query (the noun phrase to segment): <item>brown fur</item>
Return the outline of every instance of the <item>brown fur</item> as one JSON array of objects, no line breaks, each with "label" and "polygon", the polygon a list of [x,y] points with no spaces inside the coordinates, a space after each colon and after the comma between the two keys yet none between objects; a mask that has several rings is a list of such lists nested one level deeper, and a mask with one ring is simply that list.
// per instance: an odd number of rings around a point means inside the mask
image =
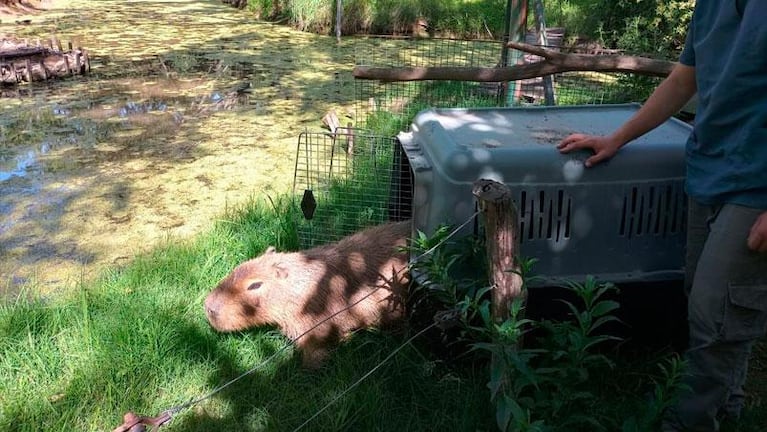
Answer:
[{"label": "brown fur", "polygon": [[294,253],[278,253],[271,248],[262,255],[239,265],[217,285],[205,300],[205,309],[208,320],[215,329],[221,331],[234,331],[261,325],[276,325],[286,337],[295,339],[324,319],[372,293],[369,297],[314,329],[296,341],[297,347],[302,351],[304,364],[309,367],[318,367],[327,356],[329,348],[335,343],[348,337],[354,330],[398,323],[404,318],[404,300],[409,276],[407,272],[407,253],[402,251],[410,234],[410,221],[382,225],[364,230],[332,244]]}]

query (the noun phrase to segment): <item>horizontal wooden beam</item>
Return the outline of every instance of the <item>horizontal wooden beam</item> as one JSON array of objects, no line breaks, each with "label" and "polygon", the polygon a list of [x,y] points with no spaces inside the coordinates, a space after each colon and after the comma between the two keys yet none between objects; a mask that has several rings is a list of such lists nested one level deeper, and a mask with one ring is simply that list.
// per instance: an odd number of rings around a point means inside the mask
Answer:
[{"label": "horizontal wooden beam", "polygon": [[361,66],[354,67],[353,75],[356,79],[375,80],[386,82],[404,81],[443,80],[485,82],[500,82],[522,80],[571,71],[622,72],[653,76],[664,77],[670,73],[676,63],[668,61],[635,56],[617,55],[602,55],[568,54],[518,42],[509,42],[508,47],[543,57],[543,61],[507,67],[395,67],[388,68]]}]

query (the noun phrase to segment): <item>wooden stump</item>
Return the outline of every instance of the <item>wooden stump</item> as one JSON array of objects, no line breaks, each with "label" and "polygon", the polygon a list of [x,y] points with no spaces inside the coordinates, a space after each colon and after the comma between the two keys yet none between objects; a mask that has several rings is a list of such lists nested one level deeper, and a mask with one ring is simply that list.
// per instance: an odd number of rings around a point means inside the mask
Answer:
[{"label": "wooden stump", "polygon": [[84,75],[90,72],[90,63],[87,51],[79,47],[73,49],[70,41],[68,45],[69,51],[63,51],[60,40],[52,38],[47,46],[42,45],[39,41],[33,46],[27,42],[4,40],[0,41],[0,84],[11,85],[24,82],[43,81],[55,78],[62,78],[77,75]]},{"label": "wooden stump", "polygon": [[[478,201],[479,207],[484,216],[485,226],[486,246],[490,283],[492,287],[492,303],[491,308],[492,318],[495,323],[501,323],[509,318],[509,305],[516,297],[524,300],[523,283],[518,263],[519,235],[517,211],[511,199],[511,192],[508,187],[503,184],[491,180],[481,179],[473,184],[472,191]],[[508,377],[503,374],[497,375],[496,371],[504,371],[505,357],[498,352],[494,352],[491,358],[491,383],[495,379],[501,379],[496,384],[501,388],[509,385]],[[521,348],[522,340],[521,336],[515,342],[514,348]],[[494,341],[496,343],[505,343],[504,339]]]},{"label": "wooden stump", "polygon": [[495,322],[501,322],[509,317],[509,304],[516,298],[523,296],[522,285],[523,281],[519,272],[520,268],[518,261],[519,237],[518,214],[511,198],[511,192],[507,186],[492,180],[480,179],[473,184],[472,192],[478,200],[479,207],[483,214],[485,223],[486,248],[489,264],[489,277],[492,288],[492,312]]}]

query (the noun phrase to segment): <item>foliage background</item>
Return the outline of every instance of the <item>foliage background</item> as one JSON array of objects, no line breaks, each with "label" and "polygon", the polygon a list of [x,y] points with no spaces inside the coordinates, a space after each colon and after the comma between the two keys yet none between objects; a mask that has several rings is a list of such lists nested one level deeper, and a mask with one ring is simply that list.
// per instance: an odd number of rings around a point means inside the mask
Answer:
[{"label": "foliage background", "polygon": [[[675,56],[684,44],[684,38],[696,0],[548,0],[543,2],[547,26],[552,27],[565,27],[570,42],[589,40],[608,48],[661,57]],[[431,35],[483,38],[501,38],[504,31],[506,0],[341,0],[343,9],[342,33],[407,34],[425,32]],[[325,34],[333,32],[337,0],[248,0],[242,6],[255,13],[258,18],[286,22],[301,30]],[[531,1],[528,23],[531,28],[534,23],[533,6]]]}]

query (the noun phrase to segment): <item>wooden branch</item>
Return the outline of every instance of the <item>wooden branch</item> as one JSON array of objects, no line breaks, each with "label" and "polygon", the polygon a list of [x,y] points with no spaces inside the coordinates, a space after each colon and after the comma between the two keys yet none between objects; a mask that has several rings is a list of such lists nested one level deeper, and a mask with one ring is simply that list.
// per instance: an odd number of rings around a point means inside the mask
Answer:
[{"label": "wooden branch", "polygon": [[357,79],[377,80],[385,82],[403,81],[442,80],[485,82],[498,82],[522,80],[571,71],[624,72],[663,77],[668,75],[676,63],[668,61],[635,56],[615,55],[601,55],[567,54],[523,43],[509,42],[508,47],[543,57],[542,61],[503,68],[463,67],[418,67],[390,68],[358,66],[353,69],[353,76]]},{"label": "wooden branch", "polygon": [[509,317],[509,305],[513,299],[523,296],[522,285],[522,280],[517,259],[519,246],[519,232],[517,211],[511,199],[511,192],[507,186],[501,183],[485,179],[480,179],[473,184],[472,191],[475,196],[484,215],[486,243],[486,249],[489,263],[488,268],[490,282],[493,287],[492,296],[492,314],[495,322],[501,322]]}]

